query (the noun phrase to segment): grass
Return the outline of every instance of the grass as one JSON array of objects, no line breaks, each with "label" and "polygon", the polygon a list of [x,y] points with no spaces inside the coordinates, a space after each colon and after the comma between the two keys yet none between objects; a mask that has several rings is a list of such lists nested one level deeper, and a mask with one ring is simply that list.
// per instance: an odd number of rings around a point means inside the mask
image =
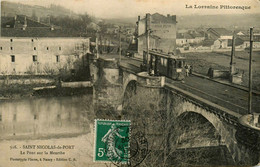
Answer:
[{"label": "grass", "polygon": [[[213,52],[209,53],[187,53],[185,54],[187,63],[193,66],[194,71],[207,76],[208,70],[210,67],[214,69],[221,70],[229,70],[230,52]],[[248,82],[249,74],[248,65],[249,55],[247,51],[238,51],[240,52],[236,52],[235,58],[236,62],[236,68],[239,73],[243,73],[242,84],[244,86],[248,86]],[[255,65],[253,71],[253,89],[258,90],[260,90],[260,70],[258,65],[260,62],[260,51],[255,51],[257,52],[253,52],[253,62]]]}]

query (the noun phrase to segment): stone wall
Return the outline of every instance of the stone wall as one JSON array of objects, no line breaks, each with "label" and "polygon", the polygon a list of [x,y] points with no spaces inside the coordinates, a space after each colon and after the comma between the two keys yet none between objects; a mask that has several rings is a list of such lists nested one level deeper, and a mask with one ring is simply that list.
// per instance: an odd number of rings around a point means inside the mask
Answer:
[{"label": "stone wall", "polygon": [[2,76],[0,79],[0,84],[8,85],[15,84],[23,85],[38,84],[46,84],[55,83],[55,77],[51,77],[46,75],[47,76],[39,76],[41,77],[34,75],[29,75],[27,76]]},{"label": "stone wall", "polygon": [[94,90],[93,93],[94,110],[96,111],[99,118],[111,118],[115,119],[116,118],[120,115],[119,111],[121,110],[122,104],[122,80],[119,74],[119,69],[116,60],[108,59],[109,60],[103,59],[97,59],[97,61],[95,64],[96,68],[92,68],[98,70],[93,72],[97,73],[96,74],[93,85]]}]

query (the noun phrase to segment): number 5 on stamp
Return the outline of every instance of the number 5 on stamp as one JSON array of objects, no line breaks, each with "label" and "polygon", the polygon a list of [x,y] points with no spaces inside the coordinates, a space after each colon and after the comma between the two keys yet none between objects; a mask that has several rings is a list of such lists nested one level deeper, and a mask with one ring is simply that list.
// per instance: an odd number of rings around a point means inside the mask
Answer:
[{"label": "number 5 on stamp", "polygon": [[97,162],[104,162],[123,163],[127,163],[129,159],[130,154],[128,150],[129,150],[130,144],[130,128],[131,122],[127,120],[102,120],[96,119],[95,122],[95,136],[94,157],[94,161]]}]

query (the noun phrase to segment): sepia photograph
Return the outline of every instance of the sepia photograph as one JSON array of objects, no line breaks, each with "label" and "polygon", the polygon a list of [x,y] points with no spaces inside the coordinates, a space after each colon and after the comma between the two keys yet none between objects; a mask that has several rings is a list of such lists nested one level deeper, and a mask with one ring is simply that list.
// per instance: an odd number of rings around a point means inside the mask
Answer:
[{"label": "sepia photograph", "polygon": [[0,0],[1,25],[0,30],[0,167],[133,167],[218,166],[260,166],[260,0],[78,0]]}]

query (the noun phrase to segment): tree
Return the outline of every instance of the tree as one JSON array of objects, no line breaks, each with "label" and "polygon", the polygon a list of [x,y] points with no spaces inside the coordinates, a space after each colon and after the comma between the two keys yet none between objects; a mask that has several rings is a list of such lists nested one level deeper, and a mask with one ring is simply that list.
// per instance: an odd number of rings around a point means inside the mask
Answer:
[{"label": "tree", "polygon": [[[207,159],[203,159],[203,151],[198,151],[195,155],[190,152],[183,152],[185,153],[178,152],[178,148],[182,145],[191,141],[195,140],[208,134],[212,131],[213,126],[209,126],[210,123],[206,121],[202,123],[199,117],[194,117],[190,119],[184,114],[179,117],[175,108],[180,102],[181,99],[176,98],[173,105],[167,107],[165,93],[163,89],[159,90],[154,89],[147,90],[141,89],[139,90],[130,86],[131,87],[126,89],[124,105],[122,114],[124,119],[130,119],[133,125],[131,134],[138,130],[144,133],[148,141],[150,151],[146,158],[142,163],[142,166],[170,166],[168,165],[181,166],[207,164]],[[174,110],[169,110],[170,108]],[[200,130],[203,129],[203,132]]]}]

